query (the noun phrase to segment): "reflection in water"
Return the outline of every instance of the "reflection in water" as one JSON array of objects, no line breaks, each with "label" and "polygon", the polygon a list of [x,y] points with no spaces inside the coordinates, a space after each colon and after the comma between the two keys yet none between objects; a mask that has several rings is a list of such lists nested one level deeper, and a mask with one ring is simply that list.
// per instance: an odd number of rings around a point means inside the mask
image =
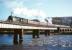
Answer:
[{"label": "reflection in water", "polygon": [[[66,48],[68,48],[68,49],[65,50],[70,50],[69,47],[70,49],[71,47],[71,49],[72,50],[72,41],[72,35],[58,35],[45,37],[44,35],[40,35],[40,38],[34,38],[33,40],[32,35],[24,35],[23,38],[23,42],[22,40],[18,41],[18,44],[21,45],[22,44],[24,46],[28,46],[26,47],[31,46],[41,46],[43,49],[43,45],[45,48],[52,49],[57,48],[55,49],[60,48],[62,50],[63,48],[63,50]],[[8,46],[9,45],[13,45],[13,35],[0,35],[0,46],[7,45]],[[17,43],[17,42],[16,41],[16,43]]]},{"label": "reflection in water", "polygon": [[13,40],[13,44],[16,45],[18,45],[18,40]]},{"label": "reflection in water", "polygon": [[19,40],[19,45],[22,45],[23,41],[24,40]]}]

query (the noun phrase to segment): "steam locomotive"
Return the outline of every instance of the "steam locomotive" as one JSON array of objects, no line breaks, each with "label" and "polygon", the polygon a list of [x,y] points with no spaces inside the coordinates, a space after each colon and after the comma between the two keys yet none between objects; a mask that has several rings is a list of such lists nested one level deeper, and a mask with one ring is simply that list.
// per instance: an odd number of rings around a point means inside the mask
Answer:
[{"label": "steam locomotive", "polygon": [[27,19],[14,16],[9,16],[7,20],[7,21],[17,23],[28,24],[41,25],[48,25],[46,23],[42,22],[40,22],[40,21],[36,19],[32,20],[29,20]]}]

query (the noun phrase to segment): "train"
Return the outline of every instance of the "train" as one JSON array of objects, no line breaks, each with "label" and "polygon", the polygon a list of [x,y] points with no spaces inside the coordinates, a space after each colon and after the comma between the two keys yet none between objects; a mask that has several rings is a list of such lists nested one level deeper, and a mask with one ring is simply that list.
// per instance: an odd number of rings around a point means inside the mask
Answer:
[{"label": "train", "polygon": [[41,22],[36,19],[32,20],[30,20],[23,18],[15,16],[9,16],[7,20],[9,22],[20,23],[24,24],[28,24],[39,25],[47,26],[47,23]]},{"label": "train", "polygon": [[13,23],[22,24],[28,24],[32,25],[36,26],[34,25],[38,26],[41,25],[39,26],[43,26],[46,27],[44,26],[55,27],[64,27],[69,28],[70,26],[61,25],[49,24],[45,22],[41,22],[36,19],[32,20],[30,20],[23,18],[15,16],[9,16],[7,20],[8,21]]}]

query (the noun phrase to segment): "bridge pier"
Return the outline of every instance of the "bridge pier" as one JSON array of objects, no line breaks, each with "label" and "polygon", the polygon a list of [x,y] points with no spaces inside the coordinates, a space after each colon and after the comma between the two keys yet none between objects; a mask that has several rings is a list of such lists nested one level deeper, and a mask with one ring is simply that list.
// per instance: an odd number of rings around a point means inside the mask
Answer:
[{"label": "bridge pier", "polygon": [[14,30],[14,34],[13,41],[14,44],[18,44],[18,35],[17,30]]},{"label": "bridge pier", "polygon": [[45,30],[45,36],[46,36],[50,35],[50,30]]},{"label": "bridge pier", "polygon": [[23,38],[23,33],[24,33],[23,29],[21,29],[19,35],[19,44],[22,44]]},{"label": "bridge pier", "polygon": [[36,35],[38,39],[39,37],[39,30],[35,29],[34,28],[32,35],[34,39]]},{"label": "bridge pier", "polygon": [[[15,29],[14,32],[14,36],[13,43],[16,44],[22,44],[23,38],[23,29]],[[19,38],[18,40],[18,36],[19,34]]]},{"label": "bridge pier", "polygon": [[60,27],[57,27],[57,31],[59,34],[60,30]]}]

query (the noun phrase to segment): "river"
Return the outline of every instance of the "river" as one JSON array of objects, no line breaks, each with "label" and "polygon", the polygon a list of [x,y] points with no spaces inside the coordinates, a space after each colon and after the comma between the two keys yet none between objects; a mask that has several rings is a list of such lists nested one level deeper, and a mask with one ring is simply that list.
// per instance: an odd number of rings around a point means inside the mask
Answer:
[{"label": "river", "polygon": [[[40,50],[72,50],[72,35],[55,35],[47,36],[47,37],[43,35],[40,35],[40,38],[36,38],[34,39],[33,40],[32,35],[23,35],[23,40],[22,47],[26,48],[29,47],[39,47]],[[5,46],[4,47],[14,46],[13,41],[13,35],[5,34],[1,34],[0,37],[0,46],[1,49],[0,50],[3,49],[1,47]],[[32,50],[33,50],[33,49],[32,48]]]}]

